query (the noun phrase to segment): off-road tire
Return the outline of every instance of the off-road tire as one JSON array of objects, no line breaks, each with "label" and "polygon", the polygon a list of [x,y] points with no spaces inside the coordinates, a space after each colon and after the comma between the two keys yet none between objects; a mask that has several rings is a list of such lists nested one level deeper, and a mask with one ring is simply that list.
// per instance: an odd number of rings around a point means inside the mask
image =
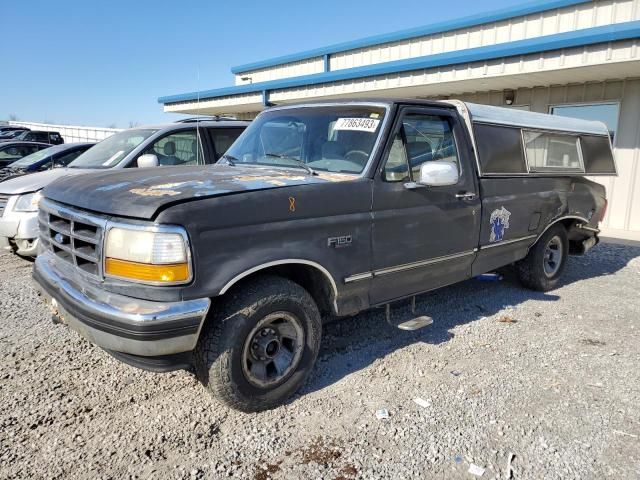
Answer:
[{"label": "off-road tire", "polygon": [[[547,230],[538,240],[524,259],[516,263],[516,271],[521,284],[526,287],[533,290],[545,292],[554,289],[557,285],[567,263],[569,248],[568,236],[565,227],[561,224],[556,224]],[[562,252],[560,264],[557,270],[552,276],[548,276],[545,272],[544,264],[545,258],[545,251],[550,241],[557,237],[562,245]]]},{"label": "off-road tire", "polygon": [[[230,407],[245,412],[256,412],[272,408],[281,404],[303,385],[313,367],[319,351],[322,325],[319,310],[310,294],[299,285],[285,278],[270,275],[263,276],[244,284],[239,288],[229,293],[229,297],[220,304],[215,305],[202,331],[194,353],[195,375],[213,396]],[[281,383],[269,388],[261,388],[249,382],[243,371],[243,349],[249,334],[262,318],[271,313],[281,311],[292,312],[300,321],[304,334],[304,345],[298,365]]]}]

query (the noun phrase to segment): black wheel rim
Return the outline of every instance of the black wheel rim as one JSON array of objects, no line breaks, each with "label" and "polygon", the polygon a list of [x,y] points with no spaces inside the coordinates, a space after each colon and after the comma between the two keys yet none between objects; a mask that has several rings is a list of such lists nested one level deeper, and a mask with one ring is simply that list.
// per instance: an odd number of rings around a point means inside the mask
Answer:
[{"label": "black wheel rim", "polygon": [[545,248],[543,260],[544,273],[549,278],[550,278],[557,274],[562,264],[563,258],[563,243],[559,236],[553,236],[548,242]]},{"label": "black wheel rim", "polygon": [[300,361],[304,343],[304,332],[301,322],[297,316],[289,312],[280,311],[272,313],[262,318],[247,336],[243,349],[242,360],[243,372],[248,382],[262,388],[271,387],[284,381],[297,367]]}]

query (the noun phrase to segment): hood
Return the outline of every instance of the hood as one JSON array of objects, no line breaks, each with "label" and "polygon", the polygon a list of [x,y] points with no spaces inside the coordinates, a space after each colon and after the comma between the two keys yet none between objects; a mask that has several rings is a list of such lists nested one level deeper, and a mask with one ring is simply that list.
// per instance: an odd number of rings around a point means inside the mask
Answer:
[{"label": "hood", "polygon": [[66,176],[75,175],[91,172],[95,172],[95,170],[85,169],[79,169],[57,168],[9,179],[0,183],[0,194],[20,194],[34,192],[40,190],[59,178]]},{"label": "hood", "polygon": [[0,168],[0,182],[19,176],[26,174],[26,171],[23,169],[21,169],[6,167],[4,168]]},{"label": "hood", "polygon": [[325,173],[315,176],[310,175],[303,169],[273,169],[261,167],[249,167],[216,165],[201,167],[160,167],[145,169],[129,169],[86,175],[81,178],[64,178],[44,190],[44,194],[47,198],[73,206],[109,215],[151,219],[159,209],[167,205],[204,197],[212,197],[244,192],[300,185],[355,180],[356,176],[352,175]]}]

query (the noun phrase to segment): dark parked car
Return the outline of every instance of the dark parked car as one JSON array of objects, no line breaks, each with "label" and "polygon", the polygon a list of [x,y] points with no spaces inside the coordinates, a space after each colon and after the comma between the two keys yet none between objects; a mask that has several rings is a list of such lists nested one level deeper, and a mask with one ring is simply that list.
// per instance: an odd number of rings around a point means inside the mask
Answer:
[{"label": "dark parked car", "polygon": [[18,160],[41,150],[51,147],[51,144],[23,141],[13,141],[0,143],[0,168],[6,167]]},{"label": "dark parked car", "polygon": [[[321,344],[322,318],[351,315],[371,307],[385,307],[390,324],[396,317],[389,314],[400,299],[414,305],[416,295],[513,264],[523,286],[543,292],[557,287],[570,254],[583,254],[598,243],[599,224],[607,208],[605,189],[585,176],[617,174],[607,127],[602,123],[451,101],[379,100],[355,100],[276,107],[261,113],[214,167],[146,169],[62,178],[45,189],[39,210],[41,253],[35,262],[34,277],[55,318],[125,362],[156,371],[193,367],[200,381],[217,397],[232,407],[251,412],[276,406],[298,389],[312,369]],[[427,314],[407,311],[396,326],[413,331],[434,322]]]},{"label": "dark parked car", "polygon": [[0,125],[0,134],[2,134],[6,132],[18,130],[30,130],[29,128],[20,126],[6,125]]},{"label": "dark parked car", "polygon": [[13,129],[3,130],[5,131],[0,131],[0,141],[5,140],[12,139],[25,132],[30,130],[27,128],[11,128]]},{"label": "dark parked car", "polygon": [[42,131],[28,130],[30,131],[25,131],[14,137],[12,137],[16,140],[29,141],[47,143],[52,145],[56,145],[63,144],[64,141],[59,132],[47,131]]},{"label": "dark parked car", "polygon": [[7,167],[0,169],[0,181],[18,176],[54,168],[66,167],[81,154],[96,144],[94,143],[73,143],[54,146],[37,151],[12,163]]}]

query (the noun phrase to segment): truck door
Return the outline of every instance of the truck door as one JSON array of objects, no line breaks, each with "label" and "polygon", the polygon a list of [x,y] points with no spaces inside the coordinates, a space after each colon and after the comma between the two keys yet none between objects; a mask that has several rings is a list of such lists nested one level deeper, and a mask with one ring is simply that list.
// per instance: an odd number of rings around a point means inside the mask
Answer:
[{"label": "truck door", "polygon": [[[424,108],[406,107],[400,110],[394,129],[392,141],[388,142],[384,156],[374,182],[373,205],[373,276],[370,302],[374,305],[436,288],[469,278],[478,243],[480,214],[480,203],[471,146],[466,129],[455,111],[445,108]],[[459,181],[453,185],[433,187],[418,185],[422,163],[431,161],[450,161],[458,167]]]}]

